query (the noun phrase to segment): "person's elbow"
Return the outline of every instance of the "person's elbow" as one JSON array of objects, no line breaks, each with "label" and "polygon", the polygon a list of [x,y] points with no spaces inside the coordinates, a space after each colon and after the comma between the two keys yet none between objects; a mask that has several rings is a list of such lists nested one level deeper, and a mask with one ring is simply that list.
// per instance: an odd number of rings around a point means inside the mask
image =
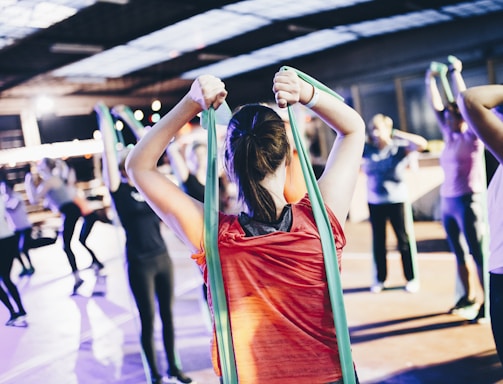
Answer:
[{"label": "person's elbow", "polygon": [[[123,165],[123,171],[125,171],[128,177],[130,177],[134,182],[135,176],[136,174],[141,171],[140,164],[141,166],[141,161],[139,161],[138,156],[135,150],[135,148],[128,153],[128,154],[125,159]],[[122,168],[120,163],[118,168]]]},{"label": "person's elbow", "polygon": [[353,130],[351,134],[355,139],[355,141],[358,145],[359,150],[363,153],[363,149],[365,144],[366,138],[366,126],[365,122],[362,117],[358,114],[353,123]]},{"label": "person's elbow", "polygon": [[346,136],[350,135],[356,138],[361,141],[362,145],[364,144],[366,137],[366,126],[364,121],[360,114],[355,111],[351,117],[351,121],[350,119],[347,120],[347,124],[345,124],[345,129],[340,132],[342,136]]},{"label": "person's elbow", "polygon": [[456,100],[457,104],[459,107],[461,111],[466,110],[470,103],[470,90],[464,90],[459,93]]},{"label": "person's elbow", "polygon": [[425,138],[421,138],[416,145],[417,145],[416,151],[421,152],[425,151],[426,150],[428,146],[428,142]]}]

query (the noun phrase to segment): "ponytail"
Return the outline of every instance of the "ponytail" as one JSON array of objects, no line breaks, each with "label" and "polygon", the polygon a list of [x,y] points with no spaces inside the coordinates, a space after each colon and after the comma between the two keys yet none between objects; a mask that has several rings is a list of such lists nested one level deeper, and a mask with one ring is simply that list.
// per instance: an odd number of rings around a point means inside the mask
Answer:
[{"label": "ponytail", "polygon": [[259,104],[252,104],[244,107],[234,114],[229,124],[226,141],[225,158],[225,163],[229,176],[238,186],[238,199],[245,204],[249,211],[250,216],[257,220],[269,222],[276,220],[276,207],[273,199],[269,192],[260,183],[266,176],[275,172],[282,162],[286,159],[287,164],[290,160],[290,149],[284,123],[277,113],[270,108]]}]

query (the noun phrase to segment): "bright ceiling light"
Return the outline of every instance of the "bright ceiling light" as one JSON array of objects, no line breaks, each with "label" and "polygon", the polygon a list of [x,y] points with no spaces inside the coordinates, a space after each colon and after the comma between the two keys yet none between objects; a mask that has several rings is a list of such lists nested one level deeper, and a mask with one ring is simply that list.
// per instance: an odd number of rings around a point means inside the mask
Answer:
[{"label": "bright ceiling light", "polygon": [[133,114],[136,119],[136,120],[140,121],[143,120],[144,116],[144,115],[143,111],[142,111],[138,109],[136,110],[135,110]]},{"label": "bright ceiling light", "polygon": [[76,14],[79,10],[94,4],[96,0],[49,0],[45,1],[35,0],[2,0],[0,3],[0,37],[4,39],[18,40],[34,33],[38,31],[49,27]]},{"label": "bright ceiling light", "polygon": [[36,111],[39,115],[46,114],[52,112],[54,107],[54,100],[51,98],[47,96],[39,96],[35,101],[35,105]]},{"label": "bright ceiling light", "polygon": [[156,99],[157,100],[155,100],[151,103],[151,107],[152,111],[156,112],[160,110],[161,108],[161,101]]}]

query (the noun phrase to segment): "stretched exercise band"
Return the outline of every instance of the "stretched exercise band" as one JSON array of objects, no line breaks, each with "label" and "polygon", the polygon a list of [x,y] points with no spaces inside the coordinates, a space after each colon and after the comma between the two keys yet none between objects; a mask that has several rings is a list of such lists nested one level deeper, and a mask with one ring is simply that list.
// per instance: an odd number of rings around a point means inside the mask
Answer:
[{"label": "stretched exercise band", "polygon": [[[207,174],[204,197],[204,240],[208,270],[209,285],[213,306],[215,327],[223,384],[238,384],[234,352],[230,327],[230,322],[218,248],[218,211],[219,203],[217,146],[215,109],[212,107],[202,112],[201,126],[208,130],[207,159]],[[230,109],[225,104],[224,109]]]},{"label": "stretched exercise band", "polygon": [[129,126],[133,133],[138,140],[142,135],[145,128],[143,124],[135,117],[133,112],[128,106],[120,104],[112,108],[111,112],[115,117],[120,119]]},{"label": "stretched exercise band", "polygon": [[433,71],[438,73],[442,85],[448,102],[450,103],[454,103],[455,101],[449,82],[447,76],[448,69],[447,65],[444,64],[439,62],[431,62],[430,65],[430,69]]},{"label": "stretched exercise band", "polygon": [[[324,259],[328,286],[335,326],[343,379],[345,384],[355,384],[355,373],[351,350],[350,340],[346,317],[336,249],[333,234],[327,212],[310,162],[298,131],[293,109],[291,106],[288,106],[288,113],[293,136],[298,153],[301,166],[304,176],[314,216],[320,236]],[[300,78],[317,88],[334,96],[343,101],[342,97],[332,90],[308,75],[291,67],[283,66],[282,70],[294,70]]]}]

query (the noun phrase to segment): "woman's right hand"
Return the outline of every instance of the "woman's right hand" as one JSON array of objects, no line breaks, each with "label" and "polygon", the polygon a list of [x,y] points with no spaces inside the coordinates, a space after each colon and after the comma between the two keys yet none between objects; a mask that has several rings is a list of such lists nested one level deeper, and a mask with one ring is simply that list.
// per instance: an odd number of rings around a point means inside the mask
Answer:
[{"label": "woman's right hand", "polygon": [[189,92],[189,97],[200,106],[203,110],[207,110],[211,106],[216,109],[222,104],[223,104],[228,93],[222,80],[212,75],[201,75],[193,82]]}]

